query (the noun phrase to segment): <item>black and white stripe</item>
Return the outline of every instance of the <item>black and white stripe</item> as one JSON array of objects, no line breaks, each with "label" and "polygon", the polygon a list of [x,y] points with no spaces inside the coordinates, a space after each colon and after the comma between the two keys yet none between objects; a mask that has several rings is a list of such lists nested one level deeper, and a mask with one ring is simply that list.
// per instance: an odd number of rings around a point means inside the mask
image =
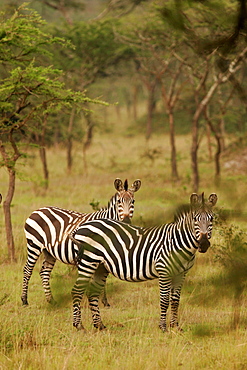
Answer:
[{"label": "black and white stripe", "polygon": [[[27,242],[27,260],[23,272],[24,272],[22,294],[21,298],[24,305],[28,305],[28,285],[34,267],[42,251],[44,255],[44,261],[40,273],[46,298],[48,302],[54,301],[52,295],[49,282],[51,273],[57,259],[66,264],[76,264],[74,262],[78,247],[74,245],[68,236],[84,222],[96,219],[108,218],[118,220],[129,223],[134,211],[134,193],[139,190],[142,181],[136,180],[129,189],[128,186],[128,181],[123,182],[118,178],[113,182],[117,192],[110,200],[107,207],[92,213],[81,213],[54,207],[43,207],[33,212],[26,221],[24,229]],[[105,295],[103,304],[108,305]]]},{"label": "black and white stripe", "polygon": [[213,216],[212,207],[217,203],[217,196],[213,192],[205,203],[203,195],[192,194],[190,198],[190,205],[180,208],[176,214],[174,222],[157,227],[147,228],[134,227],[117,221],[109,220],[98,220],[86,223],[80,226],[71,238],[79,246],[78,259],[78,278],[72,291],[73,301],[73,325],[78,329],[82,328],[80,302],[85,289],[90,290],[87,294],[93,319],[93,323],[96,328],[103,329],[104,325],[101,320],[98,304],[99,295],[105,283],[106,278],[109,273],[122,280],[136,282],[159,278],[161,315],[159,325],[162,330],[166,332],[166,317],[168,306],[171,301],[171,327],[178,327],[178,309],[182,285],[187,272],[193,265],[196,251],[205,253],[210,245],[209,239],[211,238]]}]

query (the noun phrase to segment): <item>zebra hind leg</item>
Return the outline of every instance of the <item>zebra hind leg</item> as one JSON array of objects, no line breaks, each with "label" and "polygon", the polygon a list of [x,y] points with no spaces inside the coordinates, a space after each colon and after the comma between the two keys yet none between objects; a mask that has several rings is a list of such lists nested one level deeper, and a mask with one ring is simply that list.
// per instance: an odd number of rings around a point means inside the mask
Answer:
[{"label": "zebra hind leg", "polygon": [[75,284],[72,290],[71,295],[72,293],[73,309],[73,326],[78,330],[85,330],[82,324],[81,319],[81,307],[80,305],[84,292],[87,291],[93,272],[84,272],[80,265],[78,267],[78,276]]},{"label": "zebra hind leg", "polygon": [[29,239],[27,239],[27,249],[28,257],[23,269],[23,278],[22,293],[21,298],[23,306],[24,305],[28,305],[28,289],[29,281],[31,277],[34,267],[41,253],[41,248],[36,245]]},{"label": "zebra hind leg", "polygon": [[40,273],[39,272],[42,281],[42,285],[44,290],[46,299],[48,303],[50,303],[54,304],[55,302],[54,298],[53,298],[50,286],[50,279],[51,273],[54,267],[56,261],[54,257],[51,256],[48,252],[44,250],[44,252],[45,260],[44,260],[41,268]]},{"label": "zebra hind leg", "polygon": [[96,270],[94,274],[90,283],[89,288],[87,295],[88,295],[89,306],[91,310],[93,322],[94,327],[100,330],[106,329],[101,319],[99,307],[99,297],[102,292],[103,288],[105,294],[105,287],[106,279],[108,275],[108,271],[105,268],[103,264],[100,264]]},{"label": "zebra hind leg", "polygon": [[181,275],[175,276],[172,281],[171,298],[171,310],[170,327],[182,332],[183,331],[178,322],[178,311],[180,299],[181,290],[185,277],[185,273]]}]

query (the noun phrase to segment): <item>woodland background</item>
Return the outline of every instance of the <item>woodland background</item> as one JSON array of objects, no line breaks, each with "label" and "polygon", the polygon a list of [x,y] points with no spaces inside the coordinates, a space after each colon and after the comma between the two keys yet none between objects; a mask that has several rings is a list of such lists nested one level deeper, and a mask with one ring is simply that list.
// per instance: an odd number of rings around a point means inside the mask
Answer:
[{"label": "woodland background", "polygon": [[[246,177],[247,165],[246,134],[246,46],[247,14],[245,1],[114,0],[108,1],[38,1],[3,1],[1,5],[0,54],[0,108],[0,192],[2,196],[0,227],[0,265],[1,273],[0,308],[1,314],[0,369],[72,369],[81,365],[86,369],[127,369],[183,369],[214,368],[243,369],[247,366],[246,307],[247,250],[246,245]],[[111,309],[101,311],[108,330],[97,334],[90,326],[90,315],[85,301],[84,319],[88,332],[86,336],[73,332],[70,292],[77,275],[72,267],[59,264],[54,269],[52,286],[57,302],[57,307],[48,307],[43,294],[37,266],[30,282],[30,307],[23,309],[20,299],[23,267],[26,259],[26,248],[23,229],[25,220],[33,210],[46,205],[54,205],[83,212],[91,212],[96,207],[105,206],[114,193],[113,182],[116,177],[127,178],[130,184],[139,177],[143,185],[136,195],[133,225],[148,226],[170,222],[177,204],[187,203],[192,192],[218,193],[218,199],[212,246],[205,256],[198,256],[195,266],[188,275],[182,295],[180,319],[185,334],[169,332],[165,337],[158,329],[159,306],[157,281],[140,284],[127,284],[110,278],[108,286]]]}]

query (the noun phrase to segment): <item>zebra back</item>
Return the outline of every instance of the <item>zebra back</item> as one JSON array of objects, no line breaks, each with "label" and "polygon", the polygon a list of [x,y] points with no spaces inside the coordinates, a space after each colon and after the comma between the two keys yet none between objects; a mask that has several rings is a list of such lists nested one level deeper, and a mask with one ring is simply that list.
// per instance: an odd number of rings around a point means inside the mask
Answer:
[{"label": "zebra back", "polygon": [[[208,203],[200,201],[199,197],[195,198],[194,193],[191,197],[191,203],[189,207],[180,208],[176,214],[175,221],[172,223],[149,228],[143,228],[124,224],[118,221],[108,219],[96,220],[82,224],[71,236],[73,242],[80,246],[79,259],[83,258],[83,254],[89,254],[93,253],[96,262],[103,262],[108,267],[109,271],[119,278],[124,280],[137,281],[158,277],[157,271],[155,266],[158,260],[162,259],[162,266],[166,265],[170,268],[175,271],[188,269],[189,261],[194,259],[194,255],[197,251],[205,253],[210,245],[209,239],[211,238],[213,217],[212,206],[216,204],[217,198],[214,194],[210,196]],[[175,265],[171,268],[171,260]]]},{"label": "zebra back", "polygon": [[110,218],[126,222],[130,222],[130,218],[133,216],[134,208],[134,193],[139,190],[141,183],[140,179],[135,181],[129,189],[127,180],[123,183],[118,177],[114,182],[117,192],[110,200],[107,207],[101,209],[101,210],[90,213],[81,213],[74,211],[51,206],[49,207],[43,207],[33,212],[27,219],[24,227],[25,231],[26,237],[30,244],[38,245],[42,248],[49,249],[50,254],[55,247],[58,249],[54,257],[59,259],[66,263],[71,263],[71,259],[73,256],[61,258],[61,251],[68,248],[66,247],[72,242],[68,239],[68,235],[78,228],[80,224],[93,219]]}]

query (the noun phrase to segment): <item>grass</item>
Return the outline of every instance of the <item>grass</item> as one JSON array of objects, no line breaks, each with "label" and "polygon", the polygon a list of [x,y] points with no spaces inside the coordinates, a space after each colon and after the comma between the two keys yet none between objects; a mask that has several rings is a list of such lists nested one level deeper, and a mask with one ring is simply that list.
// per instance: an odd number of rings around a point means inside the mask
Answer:
[{"label": "grass", "polygon": [[[140,369],[147,370],[166,369],[170,370],[219,369],[247,369],[247,319],[246,290],[243,295],[240,320],[237,327],[232,327],[234,307],[234,290],[226,285],[223,266],[215,259],[217,245],[224,242],[217,226],[214,231],[212,245],[206,255],[198,255],[195,265],[188,274],[182,291],[180,309],[180,323],[184,331],[180,333],[173,331],[164,334],[158,329],[159,313],[159,292],[157,280],[138,284],[122,282],[112,277],[108,277],[107,288],[111,307],[107,310],[101,306],[102,319],[107,329],[99,333],[92,328],[91,317],[86,300],[83,301],[82,315],[86,333],[76,331],[72,326],[72,308],[70,292],[76,278],[76,270],[58,262],[52,275],[52,288],[57,303],[54,307],[46,303],[38,272],[42,261],[37,263],[30,282],[28,307],[22,307],[20,298],[22,285],[22,271],[26,256],[26,250],[23,229],[24,221],[34,209],[46,205],[57,205],[64,208],[87,212],[93,211],[89,204],[92,200],[100,201],[100,206],[105,206],[115,191],[112,183],[116,177],[127,178],[131,183],[139,177],[142,181],[142,187],[135,195],[136,202],[133,224],[144,225],[161,224],[172,220],[172,211],[177,203],[188,201],[191,193],[190,186],[191,173],[189,156],[190,136],[177,137],[179,161],[178,167],[181,178],[176,184],[170,180],[169,139],[166,135],[155,136],[147,145],[142,137],[126,137],[110,134],[106,136],[96,135],[87,157],[87,171],[84,170],[81,146],[74,147],[74,171],[69,177],[66,172],[66,158],[64,150],[56,148],[48,149],[48,160],[50,175],[50,185],[47,194],[41,186],[40,163],[35,151],[25,166],[18,165],[21,177],[27,181],[17,180],[16,191],[13,202],[12,215],[16,248],[17,263],[8,264],[2,211],[0,221],[0,331],[0,370],[32,369],[43,370],[106,369],[111,370]],[[246,176],[236,177],[223,174],[222,187],[215,188],[213,179],[214,165],[207,160],[207,150],[204,142],[200,152],[201,191],[205,191],[206,196],[215,191],[219,196],[218,207],[225,209],[234,209],[241,206],[241,210],[246,212]],[[7,174],[1,169],[1,192],[5,196],[7,188]],[[149,156],[155,148],[161,148],[161,154],[153,159]],[[235,223],[246,231],[245,220],[234,219]]]}]

